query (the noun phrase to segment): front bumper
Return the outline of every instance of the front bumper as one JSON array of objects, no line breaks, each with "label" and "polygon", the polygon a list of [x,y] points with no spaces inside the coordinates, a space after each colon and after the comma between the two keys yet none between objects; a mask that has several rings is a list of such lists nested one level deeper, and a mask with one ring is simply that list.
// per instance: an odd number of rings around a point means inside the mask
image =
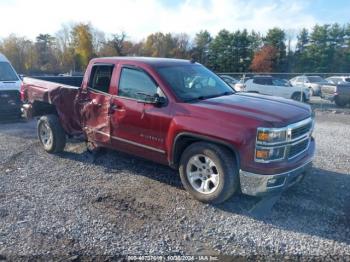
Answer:
[{"label": "front bumper", "polygon": [[243,194],[254,196],[262,196],[273,193],[279,193],[290,187],[300,181],[306,175],[311,171],[312,165],[312,161],[310,161],[296,168],[286,172],[272,175],[259,174],[248,172],[241,170],[240,173],[240,178],[241,190]]}]

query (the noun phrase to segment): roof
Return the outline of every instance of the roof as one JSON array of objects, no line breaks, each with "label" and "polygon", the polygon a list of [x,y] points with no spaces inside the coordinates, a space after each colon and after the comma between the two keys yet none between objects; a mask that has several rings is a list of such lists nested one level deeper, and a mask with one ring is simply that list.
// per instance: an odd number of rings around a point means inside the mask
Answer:
[{"label": "roof", "polygon": [[184,64],[189,64],[192,62],[189,60],[182,59],[166,58],[146,57],[103,57],[99,58],[95,58],[98,60],[102,60],[106,61],[110,60],[114,62],[118,61],[119,62],[134,62],[141,63],[153,66],[166,66]]}]

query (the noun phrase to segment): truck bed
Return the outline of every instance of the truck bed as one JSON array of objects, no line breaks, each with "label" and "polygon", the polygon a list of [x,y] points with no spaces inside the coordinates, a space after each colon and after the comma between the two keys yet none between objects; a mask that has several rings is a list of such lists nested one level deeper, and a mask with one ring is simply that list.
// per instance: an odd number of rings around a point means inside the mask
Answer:
[{"label": "truck bed", "polygon": [[68,134],[75,135],[80,134],[82,130],[80,123],[79,114],[78,114],[75,101],[79,88],[75,86],[66,85],[59,83],[46,81],[28,77],[23,78],[23,85],[21,89],[21,94],[25,109],[28,118],[42,115],[41,111],[45,109],[46,113],[49,108],[52,113],[57,113],[61,121],[62,126]]}]

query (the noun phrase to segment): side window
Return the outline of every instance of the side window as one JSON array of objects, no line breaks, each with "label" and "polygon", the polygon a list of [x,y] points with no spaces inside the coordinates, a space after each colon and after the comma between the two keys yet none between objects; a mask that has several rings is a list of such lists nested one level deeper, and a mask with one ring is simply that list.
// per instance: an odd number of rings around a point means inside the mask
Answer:
[{"label": "side window", "polygon": [[273,85],[272,79],[268,78],[266,79],[265,80],[265,85]]},{"label": "side window", "polygon": [[157,87],[153,80],[144,72],[140,70],[128,68],[123,68],[121,74],[119,85],[118,94],[119,96],[131,98],[139,100],[147,100],[150,96],[154,96],[157,92]]},{"label": "side window", "polygon": [[90,88],[101,92],[108,93],[113,70],[113,66],[111,65],[94,65],[92,69],[90,78],[89,85]]},{"label": "side window", "polygon": [[262,85],[266,84],[264,83],[264,79],[260,78],[255,78],[253,81],[253,83],[261,85]]}]

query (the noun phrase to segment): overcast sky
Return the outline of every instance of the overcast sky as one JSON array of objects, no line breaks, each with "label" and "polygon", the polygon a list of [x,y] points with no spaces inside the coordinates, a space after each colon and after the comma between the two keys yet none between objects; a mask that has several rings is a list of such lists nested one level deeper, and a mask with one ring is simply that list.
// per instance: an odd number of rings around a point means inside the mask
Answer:
[{"label": "overcast sky", "polygon": [[342,24],[350,21],[350,0],[294,0],[165,0],[92,0],[0,0],[0,37],[5,37],[12,33],[33,39],[40,33],[46,33],[53,34],[60,29],[62,24],[76,22],[90,22],[94,27],[107,33],[117,33],[124,30],[131,40],[139,40],[151,33],[159,31],[176,33],[185,32],[192,36],[202,29],[206,29],[214,35],[221,29],[235,30],[244,28],[251,29],[264,33],[268,29],[276,26],[286,29],[290,32],[294,32],[303,27],[310,28],[315,24],[332,23],[337,22]]}]

